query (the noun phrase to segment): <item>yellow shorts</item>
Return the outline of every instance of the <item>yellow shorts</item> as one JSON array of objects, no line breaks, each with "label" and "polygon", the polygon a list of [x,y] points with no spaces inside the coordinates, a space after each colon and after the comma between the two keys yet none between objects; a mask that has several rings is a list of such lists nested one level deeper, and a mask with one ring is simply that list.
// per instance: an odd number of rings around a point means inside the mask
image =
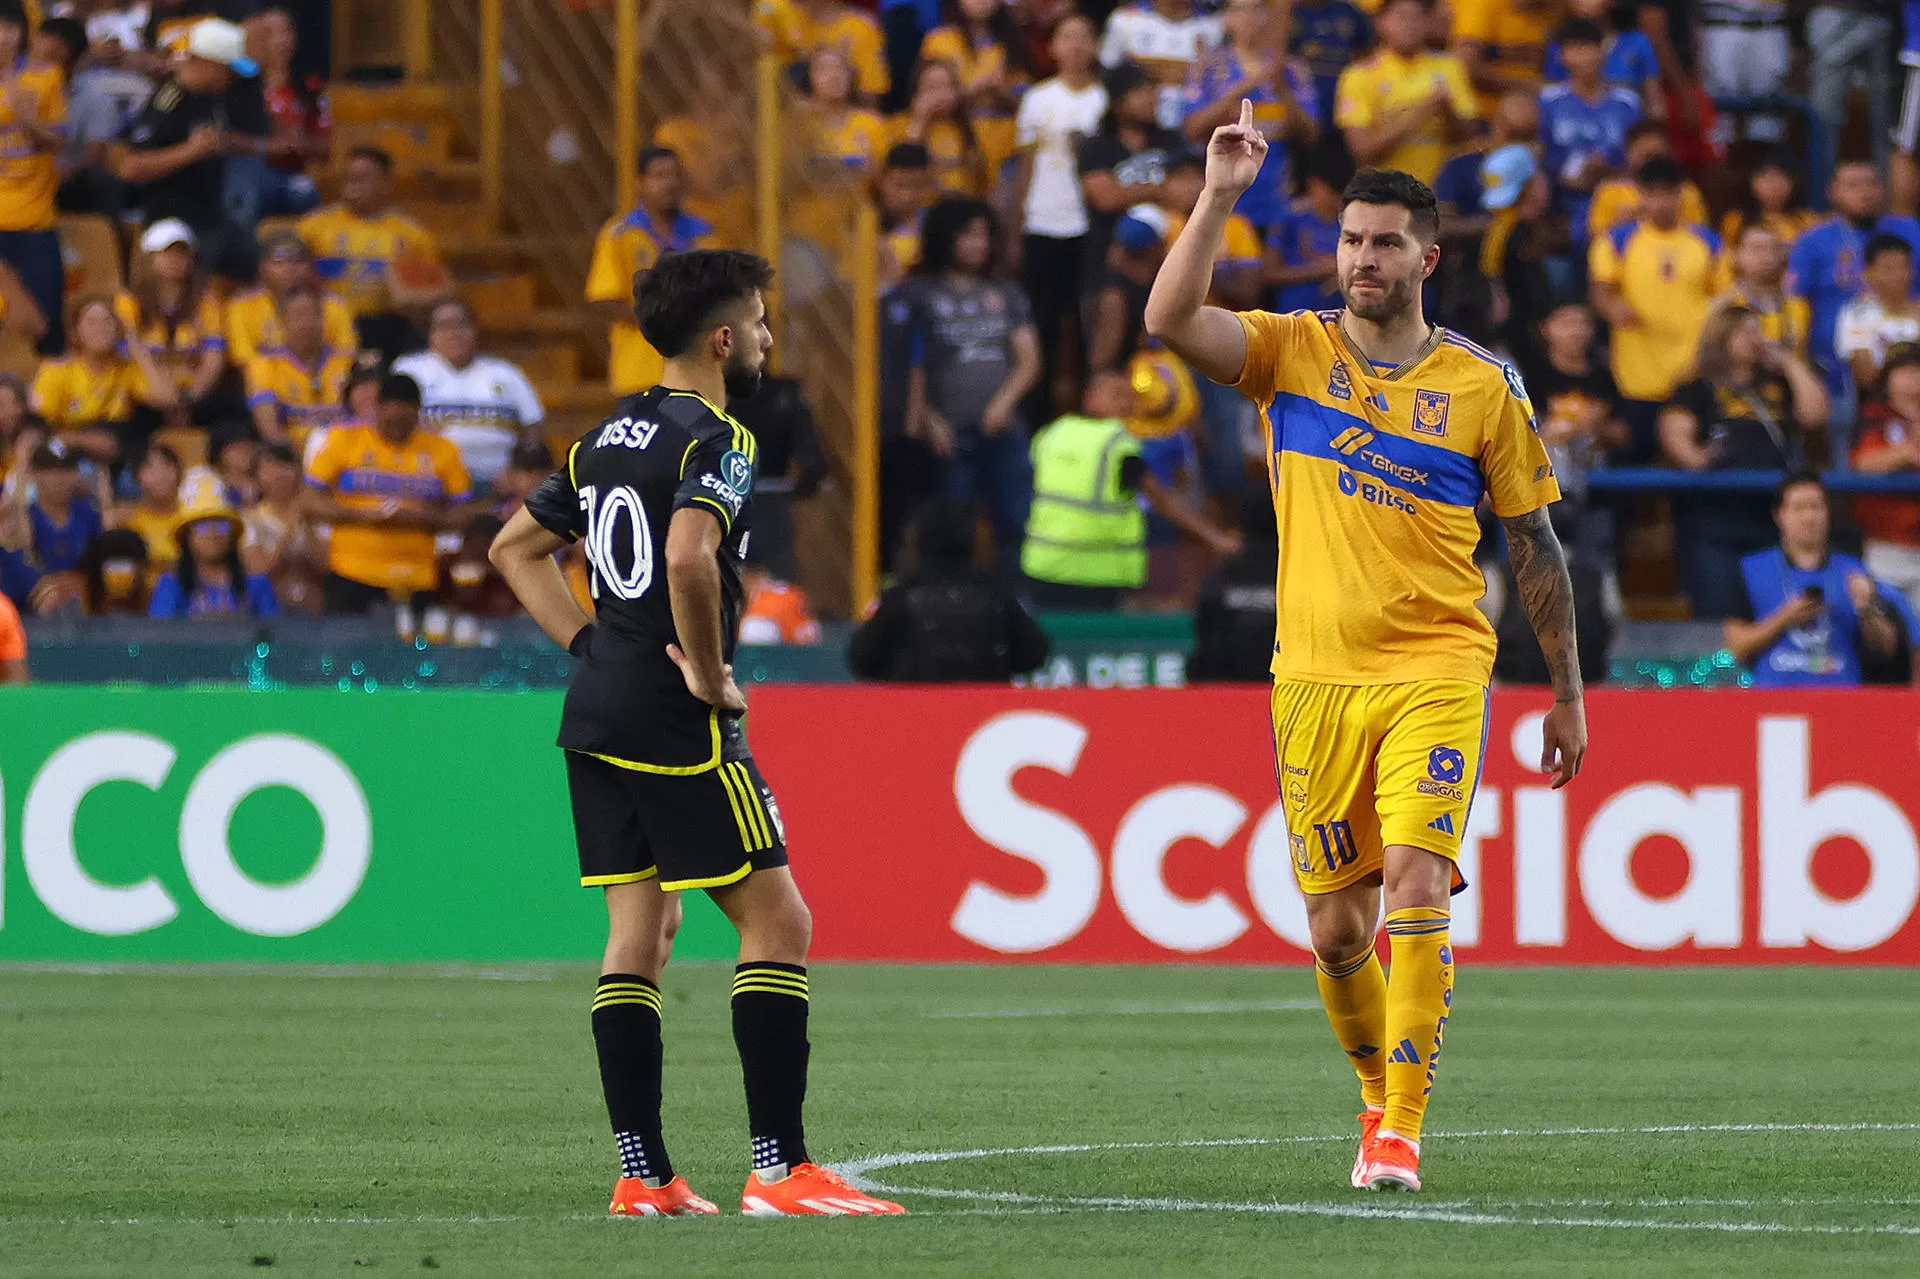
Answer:
[{"label": "yellow shorts", "polygon": [[[1489,689],[1463,681],[1433,680],[1388,685],[1350,686],[1294,681],[1277,681],[1272,693],[1277,775],[1285,805],[1292,856],[1302,891],[1309,894],[1328,893],[1382,872],[1384,847],[1409,844],[1455,861],[1481,770],[1489,713]],[[1455,864],[1453,892],[1466,887]]]}]

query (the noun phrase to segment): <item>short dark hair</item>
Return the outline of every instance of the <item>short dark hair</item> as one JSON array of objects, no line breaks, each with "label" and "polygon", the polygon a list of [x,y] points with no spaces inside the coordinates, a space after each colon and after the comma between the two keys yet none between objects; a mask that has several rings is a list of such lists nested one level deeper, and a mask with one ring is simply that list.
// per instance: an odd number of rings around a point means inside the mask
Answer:
[{"label": "short dark hair", "polygon": [[1341,194],[1341,213],[1352,203],[1375,205],[1396,205],[1409,211],[1411,229],[1425,244],[1437,241],[1439,222],[1437,200],[1433,191],[1427,184],[1408,174],[1397,170],[1369,168],[1360,171],[1346,184]]},{"label": "short dark hair", "polygon": [[928,149],[923,143],[903,142],[894,145],[886,154],[884,165],[885,170],[923,170],[931,167],[931,157]]},{"label": "short dark hair", "polygon": [[20,0],[0,0],[0,23],[11,23],[25,29],[30,26],[24,7]]},{"label": "short dark hair", "polygon": [[449,293],[434,300],[427,309],[427,319],[430,328],[433,324],[438,313],[449,306],[454,307],[461,311],[468,323],[478,326],[478,317],[475,308],[464,298],[456,294]]},{"label": "short dark hair", "polygon": [[43,20],[39,33],[60,40],[69,50],[65,63],[69,71],[83,57],[89,46],[89,42],[83,24],[74,18],[56,17]]},{"label": "short dark hair", "polygon": [[1198,169],[1204,173],[1206,162],[1205,152],[1189,146],[1172,150],[1168,155],[1166,165],[1166,172],[1170,174],[1177,171]]},{"label": "short dark hair", "polygon": [[1604,44],[1604,34],[1596,22],[1586,19],[1576,18],[1568,21],[1561,26],[1556,37],[1562,48],[1574,44],[1598,46]]},{"label": "short dark hair", "polygon": [[701,335],[713,327],[717,311],[769,287],[775,274],[771,265],[761,256],[737,250],[695,250],[663,254],[650,269],[637,273],[634,281],[635,317],[643,336],[663,358],[674,358],[686,352]]},{"label": "short dark hair", "polygon": [[1644,187],[1679,188],[1685,179],[1684,171],[1677,161],[1668,156],[1655,156],[1643,163],[1635,174],[1636,183]]},{"label": "short dark hair", "polygon": [[644,148],[638,153],[635,172],[644,176],[654,163],[664,158],[673,160],[677,164],[681,164],[681,158],[675,150],[662,146],[652,145]]},{"label": "short dark hair", "polygon": [[1911,261],[1914,256],[1913,246],[1899,235],[1883,232],[1871,235],[1864,248],[1863,257],[1864,264],[1871,265],[1882,255],[1892,253],[1903,255]]},{"label": "short dark hair", "polygon": [[1342,191],[1356,174],[1353,163],[1343,146],[1322,144],[1308,150],[1301,164],[1302,180],[1313,179],[1321,181],[1337,192]]},{"label": "short dark hair", "polygon": [[1645,137],[1656,136],[1664,140],[1667,138],[1666,126],[1658,121],[1643,119],[1628,127],[1625,137],[1625,143],[1629,146]]},{"label": "short dark hair", "polygon": [[370,145],[358,145],[351,148],[348,160],[365,159],[374,163],[387,175],[391,175],[395,163],[390,153],[382,148]]},{"label": "short dark hair", "polygon": [[1791,471],[1784,475],[1775,488],[1771,503],[1771,510],[1776,513],[1783,507],[1789,493],[1792,489],[1804,485],[1811,485],[1817,488],[1825,500],[1829,498],[1828,489],[1819,473],[1810,469],[1799,469]]},{"label": "short dark hair", "polygon": [[407,404],[417,408],[423,403],[420,385],[412,376],[402,373],[388,373],[380,380],[378,402]]},{"label": "short dark hair", "polygon": [[940,200],[927,211],[922,226],[922,255],[918,273],[929,276],[939,276],[953,267],[956,240],[972,222],[985,218],[991,233],[997,234],[997,223],[991,208],[985,201],[967,197],[948,197]]},{"label": "short dark hair", "polygon": [[30,457],[30,468],[34,470],[57,470],[78,471],[80,464],[79,454],[58,440],[49,440],[39,445]]}]

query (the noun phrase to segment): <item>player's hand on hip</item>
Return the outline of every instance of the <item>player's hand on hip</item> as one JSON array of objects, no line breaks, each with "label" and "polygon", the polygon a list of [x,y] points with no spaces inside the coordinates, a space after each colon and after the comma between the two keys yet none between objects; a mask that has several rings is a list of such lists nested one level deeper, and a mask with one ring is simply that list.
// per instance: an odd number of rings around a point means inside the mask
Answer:
[{"label": "player's hand on hip", "polygon": [[669,644],[666,648],[667,654],[680,670],[689,692],[698,699],[721,710],[746,711],[746,702],[733,677],[733,668],[729,665],[722,666],[718,680],[701,673],[677,644]]},{"label": "player's hand on hip", "polygon": [[1583,700],[1577,697],[1570,701],[1557,701],[1545,716],[1543,723],[1543,752],[1540,771],[1553,774],[1552,789],[1560,789],[1572,781],[1582,766],[1588,743],[1588,736]]},{"label": "player's hand on hip", "polygon": [[1206,161],[1206,188],[1213,193],[1237,198],[1254,183],[1266,158],[1268,142],[1254,124],[1252,103],[1243,97],[1239,121],[1215,130],[1208,145]]}]

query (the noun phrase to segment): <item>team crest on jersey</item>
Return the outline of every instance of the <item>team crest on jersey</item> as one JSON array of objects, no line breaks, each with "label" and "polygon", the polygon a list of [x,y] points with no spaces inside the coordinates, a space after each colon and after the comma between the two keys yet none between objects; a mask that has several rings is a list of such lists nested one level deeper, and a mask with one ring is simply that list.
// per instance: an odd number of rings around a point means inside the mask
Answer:
[{"label": "team crest on jersey", "polygon": [[1450,406],[1450,393],[1421,389],[1416,391],[1412,428],[1416,433],[1440,437],[1445,437]]},{"label": "team crest on jersey", "polygon": [[1520,374],[1512,364],[1502,364],[1502,370],[1503,376],[1512,395],[1517,399],[1528,400],[1528,394]]},{"label": "team crest on jersey", "polygon": [[727,485],[743,499],[750,493],[753,479],[751,461],[740,451],[729,451],[721,460],[721,474]]},{"label": "team crest on jersey", "polygon": [[1344,361],[1337,360],[1331,369],[1327,392],[1330,398],[1342,400],[1351,400],[1352,396],[1350,375]]}]

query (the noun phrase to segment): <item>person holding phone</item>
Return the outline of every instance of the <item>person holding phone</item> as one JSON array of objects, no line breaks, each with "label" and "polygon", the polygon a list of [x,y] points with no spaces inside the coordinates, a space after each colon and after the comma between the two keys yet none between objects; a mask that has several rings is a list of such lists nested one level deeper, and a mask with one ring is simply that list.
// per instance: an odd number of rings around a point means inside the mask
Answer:
[{"label": "person holding phone", "polygon": [[1842,687],[1862,684],[1863,659],[1893,657],[1902,643],[1910,645],[1920,638],[1920,625],[1901,593],[1874,580],[1858,559],[1830,549],[1830,508],[1826,488],[1816,473],[1804,471],[1789,474],[1774,492],[1773,514],[1781,535],[1777,546],[1744,557],[1740,564],[1746,607],[1723,623],[1724,643],[1735,659],[1752,671],[1755,687]]}]

